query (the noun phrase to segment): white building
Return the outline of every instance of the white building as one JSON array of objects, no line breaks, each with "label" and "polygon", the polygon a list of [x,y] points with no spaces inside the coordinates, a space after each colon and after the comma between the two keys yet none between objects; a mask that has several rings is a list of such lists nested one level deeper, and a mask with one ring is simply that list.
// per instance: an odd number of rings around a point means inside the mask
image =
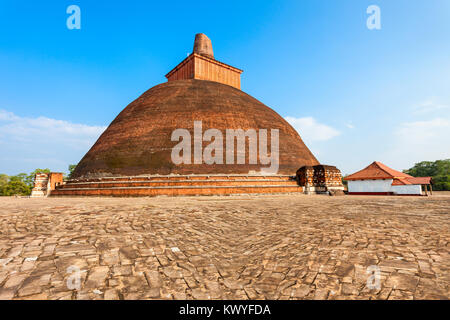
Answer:
[{"label": "white building", "polygon": [[425,194],[428,195],[427,187],[428,185],[431,193],[432,193],[431,184],[431,177],[413,177],[407,174],[394,170],[379,162],[375,161],[364,169],[348,176],[344,178],[348,183],[348,194],[371,195],[422,195],[422,185],[425,185]]}]

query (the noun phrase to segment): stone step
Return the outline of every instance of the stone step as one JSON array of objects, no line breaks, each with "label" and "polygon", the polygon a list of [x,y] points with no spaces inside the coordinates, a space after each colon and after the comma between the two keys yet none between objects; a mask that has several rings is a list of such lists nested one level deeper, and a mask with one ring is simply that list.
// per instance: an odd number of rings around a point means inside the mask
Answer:
[{"label": "stone step", "polygon": [[99,188],[60,188],[52,191],[51,196],[117,196],[122,197],[131,196],[149,196],[166,195],[170,196],[195,195],[217,195],[238,194],[261,193],[299,193],[303,192],[303,188],[297,185],[276,185],[271,185],[223,186],[211,185],[213,186],[169,186],[147,187],[121,187]]},{"label": "stone step", "polygon": [[165,186],[169,187],[182,186],[203,186],[207,187],[212,185],[219,186],[236,186],[269,185],[277,185],[296,186],[297,182],[293,180],[269,179],[264,180],[260,179],[221,180],[217,179],[218,180],[179,180],[175,181],[167,180],[161,180],[139,181],[135,180],[125,181],[112,181],[90,182],[71,182],[57,187],[57,189],[71,189],[75,188],[79,189],[84,188],[104,188],[127,187],[160,187]]},{"label": "stone step", "polygon": [[157,175],[152,175],[148,176],[137,176],[115,177],[92,178],[88,179],[77,179],[71,180],[67,183],[76,183],[99,182],[108,182],[131,181],[182,181],[187,180],[191,181],[216,180],[273,180],[295,180],[294,177],[287,175],[269,175],[265,176],[261,175],[172,175],[165,176]]}]

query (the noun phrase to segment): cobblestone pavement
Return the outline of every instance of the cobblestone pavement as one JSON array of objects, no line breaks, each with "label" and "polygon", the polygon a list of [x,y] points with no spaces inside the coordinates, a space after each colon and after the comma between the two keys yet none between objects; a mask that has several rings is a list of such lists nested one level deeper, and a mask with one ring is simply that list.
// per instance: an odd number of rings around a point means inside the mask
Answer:
[{"label": "cobblestone pavement", "polygon": [[[64,198],[34,199],[0,198],[0,299],[414,299],[449,299],[450,269],[449,243],[450,235],[450,196],[416,197],[309,196],[291,195],[215,197],[145,198]],[[368,267],[376,264],[380,271],[380,287],[371,289],[368,285]],[[73,266],[79,268],[81,276],[80,290],[70,290],[67,283],[74,284]]]}]

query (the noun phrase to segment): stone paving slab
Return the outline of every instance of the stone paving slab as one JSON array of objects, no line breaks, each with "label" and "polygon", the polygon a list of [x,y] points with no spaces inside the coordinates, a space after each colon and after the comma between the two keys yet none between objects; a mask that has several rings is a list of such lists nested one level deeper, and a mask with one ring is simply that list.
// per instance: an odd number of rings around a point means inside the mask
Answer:
[{"label": "stone paving slab", "polygon": [[[450,271],[449,241],[450,237],[450,196],[417,197],[351,196],[336,197],[289,194],[291,195],[131,198],[50,198],[44,199],[0,198],[0,299],[327,299],[449,299]],[[378,272],[379,285],[374,287],[368,279],[373,274]]]}]

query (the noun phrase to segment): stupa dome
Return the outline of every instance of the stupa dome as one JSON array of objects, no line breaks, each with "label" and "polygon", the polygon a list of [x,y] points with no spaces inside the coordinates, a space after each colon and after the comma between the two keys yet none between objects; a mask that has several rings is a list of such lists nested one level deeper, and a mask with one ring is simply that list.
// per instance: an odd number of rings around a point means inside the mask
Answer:
[{"label": "stupa dome", "polygon": [[[174,174],[186,175],[195,174],[257,174],[264,171],[267,166],[260,163],[250,165],[248,161],[243,164],[193,164],[174,164],[171,158],[172,148],[179,143],[170,138],[175,129],[187,129],[194,136],[194,121],[201,121],[203,132],[209,129],[217,129],[225,134],[227,129],[257,129],[279,130],[279,174],[295,175],[297,168],[304,166],[313,166],[319,163],[311,152],[305,145],[297,132],[276,112],[254,98],[233,86],[214,81],[200,80],[194,78],[166,82],[151,88],[130,104],[118,115],[76,167],[72,178],[92,178],[106,176],[165,175]],[[203,147],[207,146],[210,142],[203,142]]]},{"label": "stupa dome", "polygon": [[276,112],[256,99],[240,90],[242,70],[219,61],[215,57],[210,39],[205,34],[197,34],[195,40],[193,52],[166,75],[168,82],[154,86],[126,107],[112,122],[78,164],[67,182],[57,182],[46,195],[57,196],[177,196],[290,193],[328,193],[337,194],[343,190],[340,171],[332,166],[321,165],[303,142],[296,130]]}]

